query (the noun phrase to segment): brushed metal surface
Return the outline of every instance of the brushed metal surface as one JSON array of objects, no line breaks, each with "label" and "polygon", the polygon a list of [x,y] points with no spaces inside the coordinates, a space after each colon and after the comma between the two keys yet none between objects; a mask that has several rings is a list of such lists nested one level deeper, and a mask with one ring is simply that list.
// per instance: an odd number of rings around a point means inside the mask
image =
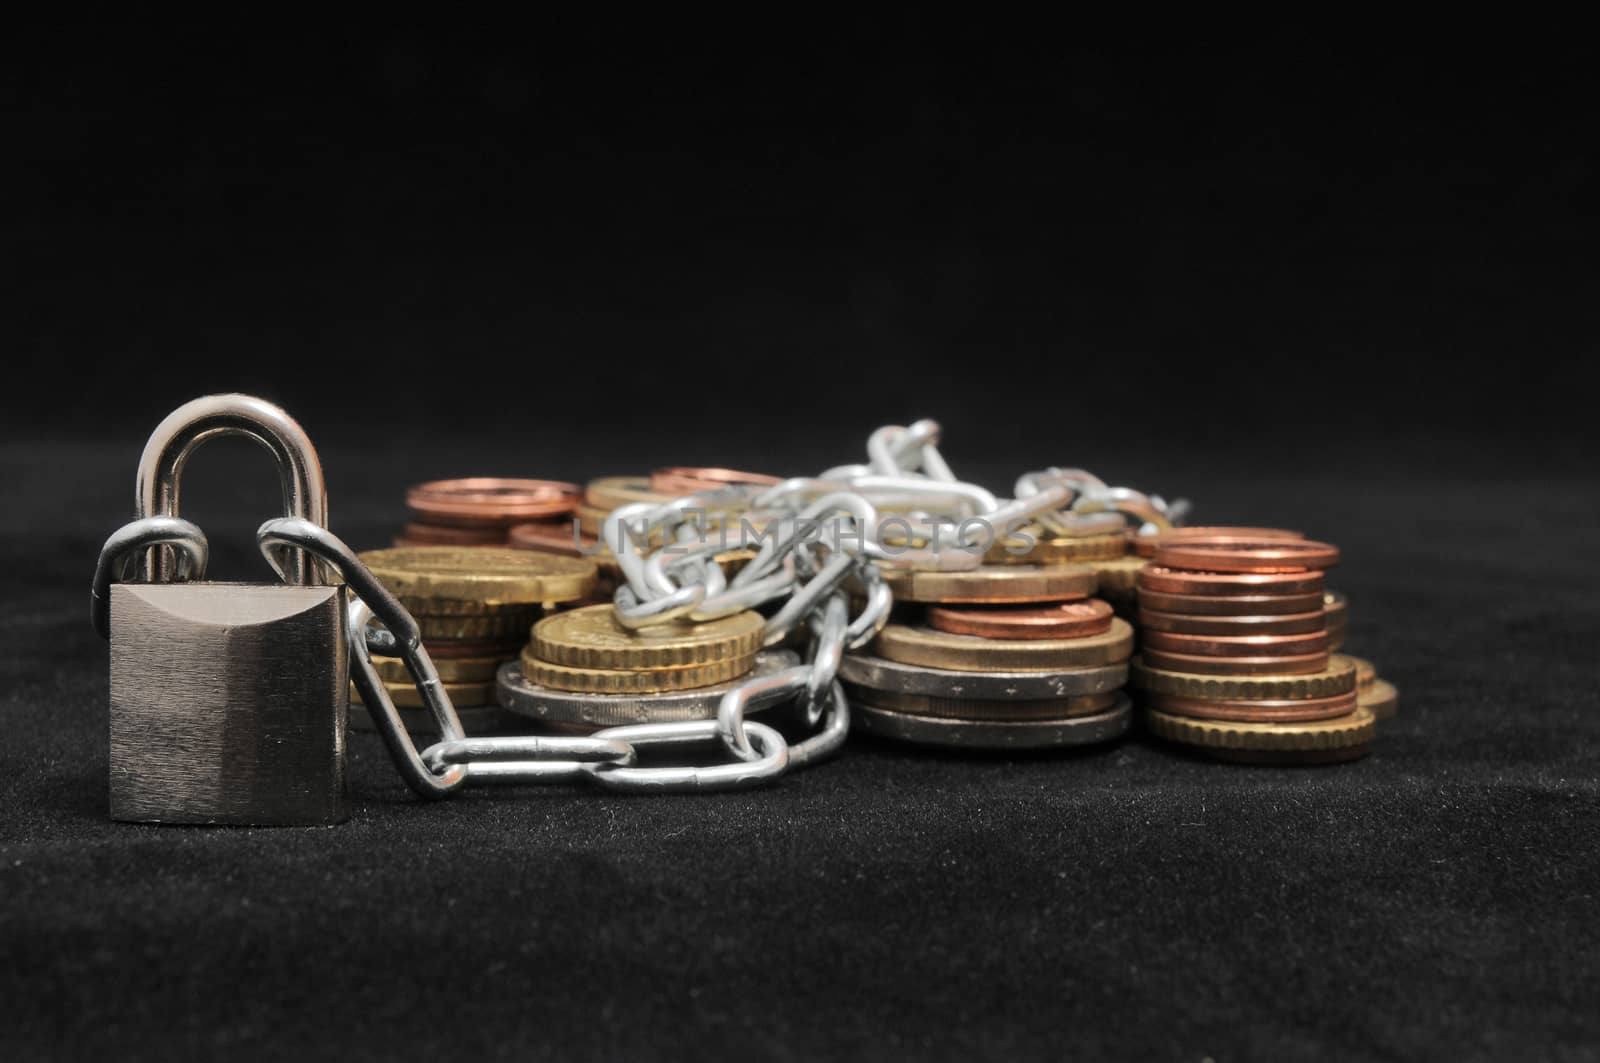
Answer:
[{"label": "brushed metal surface", "polygon": [[335,824],[346,817],[345,741],[348,700],[348,652],[343,587],[194,583],[190,584],[115,584],[111,591],[110,806],[112,819],[168,823],[277,825]]}]

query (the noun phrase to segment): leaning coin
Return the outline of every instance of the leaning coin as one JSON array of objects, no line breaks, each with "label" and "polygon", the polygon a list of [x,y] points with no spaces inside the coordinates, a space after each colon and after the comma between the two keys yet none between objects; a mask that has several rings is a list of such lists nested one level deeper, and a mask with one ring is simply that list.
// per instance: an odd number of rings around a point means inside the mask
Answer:
[{"label": "leaning coin", "polygon": [[1126,621],[1113,617],[1109,631],[1101,635],[1069,639],[1003,639],[954,634],[929,628],[917,628],[895,623],[886,624],[872,645],[872,652],[885,658],[907,664],[961,671],[989,672],[1047,670],[1102,665],[1124,661],[1132,654],[1133,630]]},{"label": "leaning coin", "polygon": [[395,595],[478,600],[486,603],[531,604],[577,600],[588,594],[596,578],[595,564],[589,560],[504,548],[445,547],[419,547],[370,551],[359,555],[375,577]]},{"label": "leaning coin", "polygon": [[599,727],[715,718],[722,696],[751,679],[772,675],[799,665],[799,655],[787,650],[759,651],[750,674],[712,685],[683,691],[646,694],[605,694],[573,692],[542,686],[524,676],[519,661],[502,665],[496,681],[501,706],[519,715],[558,725]]},{"label": "leaning coin", "polygon": [[1131,663],[1133,685],[1147,692],[1206,698],[1239,699],[1298,699],[1334,696],[1356,689],[1357,669],[1353,659],[1342,655],[1333,655],[1324,669],[1316,673],[1260,675],[1208,675],[1166,669],[1156,666],[1147,658],[1135,657]]},{"label": "leaning coin", "polygon": [[1124,663],[1051,671],[1003,672],[986,673],[960,671],[899,663],[865,653],[846,654],[840,664],[839,677],[867,689],[940,697],[967,697],[986,700],[1059,698],[1102,693],[1120,688],[1128,679],[1128,666]]},{"label": "leaning coin", "polygon": [[675,621],[632,631],[618,623],[610,603],[576,609],[548,617],[533,626],[531,650],[534,656],[551,663],[592,669],[649,669],[678,667],[749,656],[762,646],[765,628],[765,618],[751,610],[703,622]]},{"label": "leaning coin", "polygon": [[1124,695],[1109,711],[1055,720],[1001,720],[969,721],[896,712],[861,702],[852,705],[853,719],[863,732],[910,743],[976,751],[1038,749],[1085,745],[1107,741],[1122,736],[1131,722],[1131,703]]},{"label": "leaning coin", "polygon": [[883,576],[897,600],[918,602],[992,604],[1046,602],[1086,598],[1095,592],[1097,581],[1094,572],[1081,564],[1056,565],[986,565],[967,571],[925,571],[884,569]]},{"label": "leaning coin", "polygon": [[1398,690],[1394,685],[1386,680],[1375,678],[1370,686],[1360,690],[1359,697],[1360,705],[1369,711],[1380,721],[1391,718],[1398,714]]}]

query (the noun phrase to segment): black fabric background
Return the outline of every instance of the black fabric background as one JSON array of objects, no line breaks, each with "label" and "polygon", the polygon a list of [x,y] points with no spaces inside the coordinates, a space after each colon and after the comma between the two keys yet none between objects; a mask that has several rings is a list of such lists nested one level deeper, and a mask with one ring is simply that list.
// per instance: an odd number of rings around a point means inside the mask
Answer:
[{"label": "black fabric background", "polygon": [[[1457,14],[1451,20],[1331,25],[1156,20],[942,25],[921,14],[782,28],[610,19],[598,27],[466,32],[454,25],[61,26],[8,39],[8,268],[0,530],[7,570],[0,705],[0,1055],[7,1059],[475,1056],[518,1058],[1595,1058],[1597,1031],[1596,503],[1593,495],[1595,303],[1591,62],[1573,31]],[[972,759],[853,739],[838,759],[748,794],[636,799],[568,789],[478,792],[439,806],[412,800],[371,738],[352,738],[354,816],[331,831],[148,829],[106,821],[106,654],[87,624],[87,583],[100,542],[129,515],[136,455],[154,422],[184,398],[231,387],[268,394],[299,416],[323,452],[336,530],[356,546],[380,545],[401,521],[404,486],[434,476],[486,473],[585,478],[690,462],[799,473],[858,458],[874,425],[937,416],[956,470],[1003,493],[1021,470],[1067,463],[1197,503],[1197,520],[1296,526],[1345,548],[1333,582],[1352,597],[1351,645],[1401,687],[1402,709],[1365,762],[1311,771],[1212,765],[1138,738],[1080,755]],[[262,578],[249,536],[278,502],[259,454],[222,442],[195,457],[184,509],[210,533],[220,577]]]}]

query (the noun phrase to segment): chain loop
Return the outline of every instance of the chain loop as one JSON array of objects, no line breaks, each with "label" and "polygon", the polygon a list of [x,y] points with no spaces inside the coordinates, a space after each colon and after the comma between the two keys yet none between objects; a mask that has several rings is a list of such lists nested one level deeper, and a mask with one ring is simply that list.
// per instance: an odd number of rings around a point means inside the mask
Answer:
[{"label": "chain loop", "polygon": [[96,632],[103,638],[110,638],[110,587],[113,582],[128,578],[145,549],[156,546],[173,547],[179,555],[175,578],[181,582],[203,580],[208,563],[209,548],[206,536],[196,524],[178,517],[159,515],[137,519],[121,527],[108,538],[99,556],[91,589],[91,619]]}]

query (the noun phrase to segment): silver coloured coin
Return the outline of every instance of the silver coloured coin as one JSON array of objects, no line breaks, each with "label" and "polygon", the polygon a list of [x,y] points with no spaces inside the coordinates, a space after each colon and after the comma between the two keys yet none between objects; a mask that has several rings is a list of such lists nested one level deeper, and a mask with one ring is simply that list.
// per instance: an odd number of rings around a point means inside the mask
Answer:
[{"label": "silver coloured coin", "polygon": [[851,705],[855,723],[863,732],[905,742],[969,750],[1041,749],[1092,744],[1116,738],[1128,731],[1131,719],[1131,700],[1123,694],[1112,709],[1102,713],[1056,720],[1020,721],[973,721],[921,716],[880,709],[859,701]]},{"label": "silver coloured coin", "polygon": [[870,654],[849,654],[844,657],[839,670],[840,677],[859,687],[917,695],[984,700],[1018,699],[1023,700],[1051,699],[1112,691],[1124,686],[1129,676],[1126,663],[1053,671],[1005,672],[975,672],[933,668],[890,661]]},{"label": "silver coloured coin", "polygon": [[758,653],[752,670],[739,678],[716,685],[679,691],[636,695],[597,694],[556,690],[529,681],[522,673],[518,661],[502,665],[496,678],[500,705],[518,715],[553,724],[600,727],[674,722],[715,718],[722,695],[754,678],[769,676],[800,664],[798,654],[787,650],[768,650]]}]

